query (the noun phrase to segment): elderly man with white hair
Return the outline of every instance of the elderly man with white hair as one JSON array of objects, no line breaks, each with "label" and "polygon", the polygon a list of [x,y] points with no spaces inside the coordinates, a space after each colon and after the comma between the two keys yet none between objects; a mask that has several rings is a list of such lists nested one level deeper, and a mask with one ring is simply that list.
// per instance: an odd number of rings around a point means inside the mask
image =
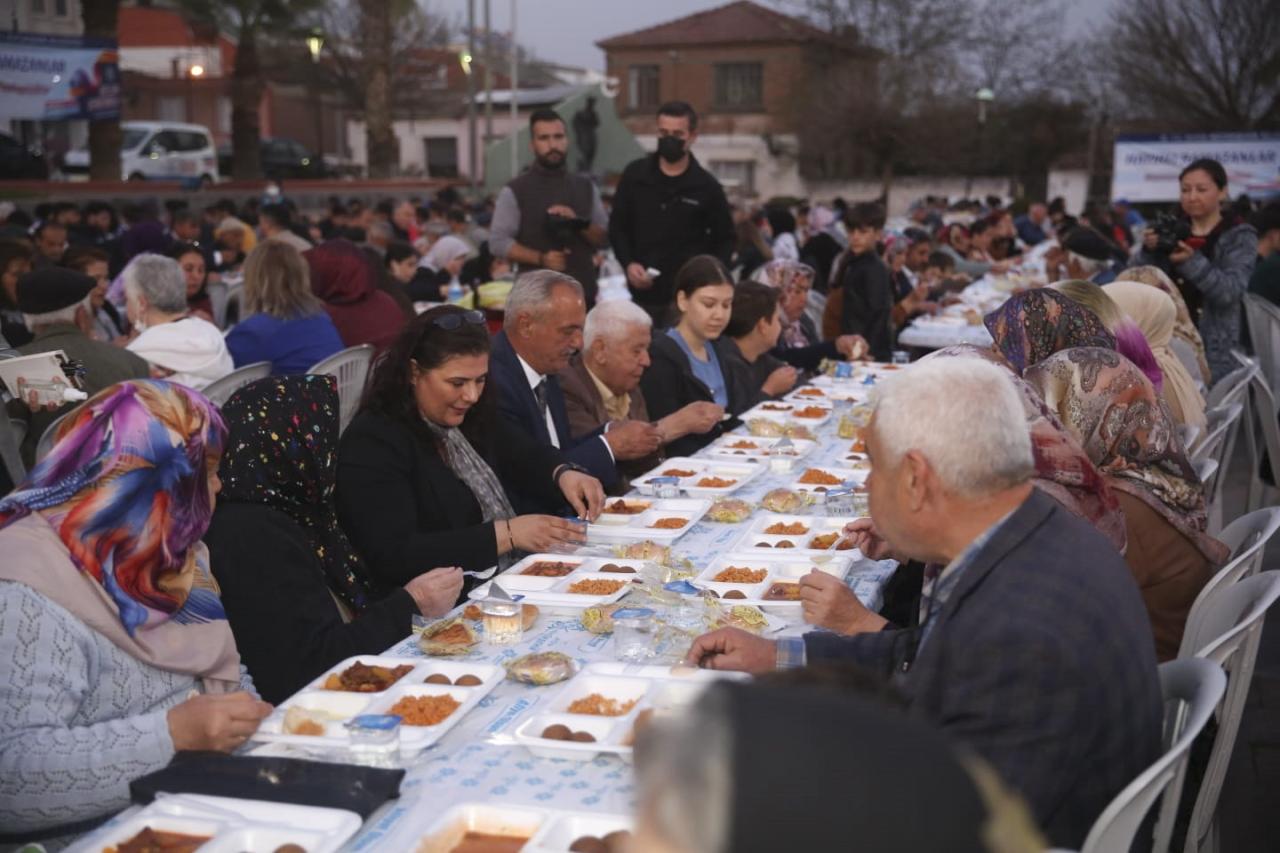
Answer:
[{"label": "elderly man with white hair", "polygon": [[124,271],[124,286],[127,316],[138,334],[126,347],[150,364],[152,377],[166,379],[199,391],[232,371],[234,363],[219,329],[208,321],[188,315],[186,282],[181,268],[173,259],[153,254],[142,254],[131,261]]},{"label": "elderly man with white hair", "polygon": [[[609,425],[630,421],[648,424],[650,420],[643,395],[637,391],[641,378],[650,364],[649,350],[652,320],[645,310],[633,302],[623,299],[599,303],[587,314],[583,332],[583,348],[559,374],[572,435],[576,438],[592,434]],[[658,440],[664,445],[686,435],[706,433],[725,415],[723,408],[709,401],[695,401],[654,423]],[[627,480],[658,464],[661,457],[660,448],[646,452],[643,446],[634,445],[615,452],[622,477],[611,491],[622,495],[629,486]]]},{"label": "elderly man with white hair", "polygon": [[892,555],[928,563],[917,626],[900,629],[867,612],[848,637],[819,631],[776,643],[729,628],[708,634],[694,642],[687,660],[702,667],[760,672],[788,666],[845,663],[872,669],[891,679],[915,712],[931,720],[986,759],[1026,799],[1053,846],[1078,848],[1106,803],[1160,754],[1162,705],[1149,624],[1141,598],[1121,556],[1098,531],[1031,485],[1034,467],[1023,407],[1009,378],[996,366],[967,360],[924,361],[884,384],[866,439],[873,468],[868,481],[872,525],[854,531],[861,549],[875,559]]}]

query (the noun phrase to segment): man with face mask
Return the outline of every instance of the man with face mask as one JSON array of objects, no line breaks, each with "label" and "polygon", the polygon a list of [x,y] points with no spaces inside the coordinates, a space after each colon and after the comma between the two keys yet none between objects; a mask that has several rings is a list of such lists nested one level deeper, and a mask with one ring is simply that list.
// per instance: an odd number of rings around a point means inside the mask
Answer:
[{"label": "man with face mask", "polygon": [[494,255],[508,259],[522,272],[534,269],[549,269],[570,275],[582,285],[588,307],[594,303],[597,286],[594,251],[605,244],[608,219],[597,188],[588,177],[570,173],[567,167],[568,141],[565,122],[551,109],[539,109],[530,116],[530,141],[534,162],[504,187],[497,197],[490,230],[490,249]]},{"label": "man with face mask", "polygon": [[657,152],[629,163],[617,186],[609,228],[609,239],[625,271],[635,301],[649,312],[657,324],[665,324],[672,297],[672,283],[680,267],[691,257],[709,253],[728,265],[734,244],[734,232],[730,208],[720,183],[692,156],[690,149],[697,136],[697,115],[688,103],[676,101],[663,104],[657,112]]}]

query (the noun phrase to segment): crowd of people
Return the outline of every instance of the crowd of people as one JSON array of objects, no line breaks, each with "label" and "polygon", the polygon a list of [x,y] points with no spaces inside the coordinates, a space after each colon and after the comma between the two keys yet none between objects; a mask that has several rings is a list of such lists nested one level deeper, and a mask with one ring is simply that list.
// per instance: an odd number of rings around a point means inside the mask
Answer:
[{"label": "crowd of people", "polygon": [[[984,319],[995,345],[942,349],[883,384],[868,431],[870,516],[845,530],[868,557],[900,561],[886,608],[873,614],[841,582],[817,572],[801,582],[807,636],[777,643],[730,628],[697,639],[689,663],[768,675],[760,688],[729,686],[699,706],[702,715],[643,738],[637,753],[640,817],[653,849],[711,853],[752,831],[752,774],[736,774],[707,821],[690,782],[742,759],[737,744],[773,726],[776,703],[813,711],[802,726],[837,727],[823,713],[862,715],[920,750],[829,760],[841,747],[791,734],[775,760],[796,786],[796,813],[819,814],[822,779],[849,779],[848,762],[889,763],[905,799],[925,793],[908,768],[927,765],[941,820],[898,831],[971,833],[963,849],[982,849],[969,800],[1012,822],[1004,850],[1080,845],[1101,808],[1159,753],[1161,716],[1157,663],[1175,656],[1191,602],[1229,555],[1206,531],[1205,495],[1177,428],[1205,423],[1205,390],[1231,367],[1243,293],[1280,294],[1280,223],[1275,202],[1245,220],[1216,162],[1193,162],[1182,175],[1182,237],[1172,242],[1126,207],[1093,206],[1073,218],[1057,200],[1015,213],[1000,203],[922,199],[895,228],[877,202],[734,207],[693,155],[698,116],[679,102],[660,108],[658,151],[629,165],[611,197],[567,169],[567,134],[555,113],[532,115],[533,166],[487,205],[468,207],[450,190],[429,201],[338,202],[313,219],[282,200],[158,211],[64,204],[0,211],[0,357],[60,350],[81,364],[88,401],[56,410],[10,399],[8,415],[28,422],[23,452],[30,473],[0,490],[0,816],[9,840],[68,838],[128,804],[128,783],[186,749],[232,751],[245,743],[270,708],[349,655],[380,652],[408,634],[413,616],[440,617],[520,556],[584,543],[583,524],[661,458],[699,451],[759,402],[787,394],[826,360],[891,359],[903,326],[954,298],[974,277],[1007,272],[1028,247],[1050,239],[1051,286],[1017,292]],[[341,431],[335,379],[306,372],[325,356],[364,343],[379,351],[356,416]],[[867,816],[854,807],[835,820],[788,821],[788,844],[818,848]],[[267,360],[272,372],[216,407],[199,392],[237,367]],[[484,284],[507,280],[500,332],[475,302]],[[852,677],[813,674],[852,663],[864,671],[860,699],[832,692]],[[605,298],[599,283],[612,267],[633,298]],[[40,435],[61,414],[50,454],[34,458]],[[240,290],[238,315],[214,295],[221,285]]]}]

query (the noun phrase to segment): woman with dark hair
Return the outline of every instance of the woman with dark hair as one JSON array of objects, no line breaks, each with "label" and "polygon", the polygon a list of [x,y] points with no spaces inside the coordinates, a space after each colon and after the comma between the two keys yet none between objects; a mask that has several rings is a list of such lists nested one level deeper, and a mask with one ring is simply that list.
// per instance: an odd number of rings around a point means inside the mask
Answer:
[{"label": "woman with dark hair", "polygon": [[792,213],[784,207],[775,206],[766,208],[766,215],[773,235],[772,248],[772,255],[774,259],[799,261],[799,246],[795,232],[796,228],[796,220]]},{"label": "woman with dark hair", "polygon": [[1183,295],[1202,335],[1213,380],[1219,379],[1237,366],[1230,351],[1239,344],[1241,303],[1257,259],[1258,235],[1255,228],[1222,206],[1228,198],[1226,171],[1218,160],[1200,159],[1189,164],[1179,176],[1181,221],[1187,236],[1172,247],[1162,246],[1156,230],[1147,229],[1135,263],[1159,266],[1173,278]]},{"label": "woman with dark hair", "polygon": [[758,282],[743,282],[736,287],[731,316],[724,332],[726,357],[724,363],[726,380],[733,389],[732,395],[738,399],[752,401],[751,405],[786,393],[794,387],[798,375],[796,369],[770,354],[778,342],[782,329],[779,313],[779,291]]},{"label": "woman with dark hair", "polygon": [[735,266],[739,268],[741,277],[749,277],[760,265],[773,260],[773,252],[768,238],[764,232],[768,227],[767,219],[762,210],[744,218],[736,227]]},{"label": "woman with dark hair", "polygon": [[201,249],[195,245],[184,243],[177,243],[168,250],[167,256],[177,261],[183,272],[187,293],[188,314],[210,322],[214,322],[212,302],[207,291],[207,274],[205,258]]},{"label": "woman with dark hair", "polygon": [[31,270],[34,253],[28,241],[4,240],[0,242],[0,335],[12,346],[17,347],[30,342],[33,338],[33,334],[27,327],[22,313],[17,306],[17,282],[23,275]]},{"label": "woman with dark hair", "polygon": [[[205,540],[231,627],[244,660],[263,698],[276,704],[340,661],[356,654],[377,654],[409,634],[412,615],[441,616],[453,607],[464,581],[460,568],[430,568],[376,601],[370,592],[367,571],[339,525],[333,503],[339,434],[337,385],[332,376],[304,375],[260,380],[237,391],[221,409],[229,434],[218,472],[223,488]],[[291,246],[276,242],[281,249],[298,254]],[[255,249],[253,254],[277,241],[268,241]]]},{"label": "woman with dark hair", "polygon": [[360,411],[342,436],[337,475],[337,516],[368,571],[368,585],[375,595],[390,593],[433,566],[454,565],[473,571],[509,566],[518,551],[535,552],[584,541],[579,525],[550,515],[515,515],[502,482],[519,483],[522,490],[553,503],[566,499],[580,517],[595,519],[604,500],[601,483],[565,461],[560,452],[508,427],[496,416],[493,394],[488,388],[490,341],[482,312],[441,305],[412,320],[377,366]]},{"label": "woman with dark hair", "polygon": [[[736,416],[755,402],[744,398],[727,381],[723,365],[729,354],[726,340],[721,337],[730,320],[735,291],[730,275],[718,258],[708,255],[698,255],[685,262],[675,277],[676,305],[680,318],[675,326],[653,336],[649,351],[651,364],[642,377],[640,386],[651,418],[658,420],[696,401],[713,402]],[[722,428],[715,428],[706,433],[686,436],[668,445],[669,455],[689,455],[718,437]]]}]

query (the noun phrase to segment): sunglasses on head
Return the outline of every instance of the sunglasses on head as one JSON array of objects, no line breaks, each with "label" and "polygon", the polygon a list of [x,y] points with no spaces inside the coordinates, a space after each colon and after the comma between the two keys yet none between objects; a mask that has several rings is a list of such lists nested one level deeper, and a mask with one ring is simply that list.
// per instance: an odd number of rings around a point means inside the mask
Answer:
[{"label": "sunglasses on head", "polygon": [[436,327],[446,331],[453,331],[461,327],[464,323],[472,325],[483,325],[486,321],[484,313],[478,310],[469,310],[458,313],[451,312],[433,319],[432,324]]}]

